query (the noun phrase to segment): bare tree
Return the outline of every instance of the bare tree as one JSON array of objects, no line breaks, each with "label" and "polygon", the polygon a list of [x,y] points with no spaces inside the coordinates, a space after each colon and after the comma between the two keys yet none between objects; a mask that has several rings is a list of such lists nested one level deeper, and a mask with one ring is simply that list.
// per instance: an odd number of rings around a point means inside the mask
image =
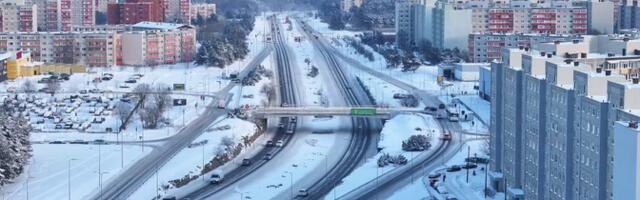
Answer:
[{"label": "bare tree", "polygon": [[30,80],[26,80],[22,85],[21,87],[22,91],[27,93],[31,93],[36,91],[36,85]]},{"label": "bare tree", "polygon": [[127,124],[127,119],[129,115],[132,110],[132,106],[128,103],[127,103],[120,101],[116,104],[115,109],[115,114],[120,122],[122,129],[126,129]]},{"label": "bare tree", "polygon": [[60,83],[57,81],[53,80],[49,80],[46,84],[47,92],[51,94],[51,96],[55,95],[61,88],[60,87]]},{"label": "bare tree", "polygon": [[145,92],[140,92],[136,94],[142,95],[143,100],[141,108],[137,111],[143,123],[143,128],[157,128],[159,123],[162,121],[164,113],[171,107],[172,99],[169,92],[169,87],[162,84],[160,84],[155,87],[153,91],[149,93]]},{"label": "bare tree", "polygon": [[149,84],[143,83],[142,84],[138,84],[133,90],[133,94],[136,96],[139,101],[144,101],[146,98],[148,94],[152,92],[152,88]]},{"label": "bare tree", "polygon": [[265,84],[261,89],[261,93],[265,94],[265,97],[266,95],[269,101],[275,99],[275,86],[272,84]]}]

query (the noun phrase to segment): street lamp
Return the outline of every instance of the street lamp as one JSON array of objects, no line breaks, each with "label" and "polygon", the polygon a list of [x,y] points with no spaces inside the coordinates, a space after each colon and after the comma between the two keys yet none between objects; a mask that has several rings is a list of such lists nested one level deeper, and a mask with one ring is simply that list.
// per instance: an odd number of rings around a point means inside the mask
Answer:
[{"label": "street lamp", "polygon": [[72,158],[68,160],[68,199],[71,200],[71,162],[76,160],[78,159]]},{"label": "street lamp", "polygon": [[99,185],[100,195],[99,193],[100,198],[98,199],[102,200],[103,199],[103,195],[102,180],[103,175],[109,173],[107,172],[98,172],[99,176]]},{"label": "street lamp", "polygon": [[289,174],[290,180],[290,198],[293,199],[293,195],[294,191],[293,193],[294,188],[293,181],[293,176],[292,172],[286,171],[284,172],[288,174]]}]

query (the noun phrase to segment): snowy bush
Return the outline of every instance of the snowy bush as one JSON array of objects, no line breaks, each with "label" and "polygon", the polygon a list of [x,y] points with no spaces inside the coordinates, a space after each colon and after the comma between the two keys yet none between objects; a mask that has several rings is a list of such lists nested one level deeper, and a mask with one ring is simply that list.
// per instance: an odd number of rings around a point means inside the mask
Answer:
[{"label": "snowy bush", "polygon": [[400,155],[395,156],[391,156],[387,153],[384,153],[383,155],[379,157],[378,162],[377,160],[378,167],[384,167],[390,164],[399,165],[403,165],[407,164],[408,161],[407,158],[400,154]]},{"label": "snowy bush", "polygon": [[31,147],[29,142],[30,126],[27,120],[23,118],[17,118],[11,117],[5,107],[0,107],[0,186],[1,186],[7,183],[12,179],[20,175],[23,171],[24,167],[27,163],[30,156]]},{"label": "snowy bush", "polygon": [[402,149],[405,151],[423,151],[428,149],[431,145],[429,141],[431,139],[424,135],[411,135],[409,139],[402,142]]},{"label": "snowy bush", "polygon": [[139,107],[138,113],[143,123],[143,127],[146,128],[153,129],[158,127],[159,123],[163,121],[163,116],[166,111],[172,106],[172,99],[169,93],[169,87],[162,84],[157,84],[154,89],[153,93],[142,92],[137,95],[144,95],[141,97],[142,105],[140,109]]}]

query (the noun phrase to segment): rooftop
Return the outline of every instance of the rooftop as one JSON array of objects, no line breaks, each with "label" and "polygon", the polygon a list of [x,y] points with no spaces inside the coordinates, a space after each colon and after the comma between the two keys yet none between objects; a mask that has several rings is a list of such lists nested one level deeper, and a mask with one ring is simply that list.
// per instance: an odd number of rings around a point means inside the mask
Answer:
[{"label": "rooftop", "polygon": [[150,22],[146,21],[144,22],[140,22],[131,26],[134,29],[149,29],[166,30],[170,30],[184,28],[191,28],[191,26],[183,24],[172,23],[156,22]]}]

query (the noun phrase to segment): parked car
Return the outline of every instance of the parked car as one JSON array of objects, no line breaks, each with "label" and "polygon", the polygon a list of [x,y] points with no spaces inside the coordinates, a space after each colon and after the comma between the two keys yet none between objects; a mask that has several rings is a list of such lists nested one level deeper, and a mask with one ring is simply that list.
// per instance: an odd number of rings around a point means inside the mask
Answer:
[{"label": "parked car", "polygon": [[129,79],[124,82],[126,83],[131,83],[129,84],[137,83],[137,80],[133,79]]},{"label": "parked car", "polygon": [[271,160],[273,156],[271,153],[266,153],[264,157],[264,160]]},{"label": "parked car", "polygon": [[276,146],[279,147],[283,147],[284,146],[284,142],[282,140],[278,140],[276,143]]}]

